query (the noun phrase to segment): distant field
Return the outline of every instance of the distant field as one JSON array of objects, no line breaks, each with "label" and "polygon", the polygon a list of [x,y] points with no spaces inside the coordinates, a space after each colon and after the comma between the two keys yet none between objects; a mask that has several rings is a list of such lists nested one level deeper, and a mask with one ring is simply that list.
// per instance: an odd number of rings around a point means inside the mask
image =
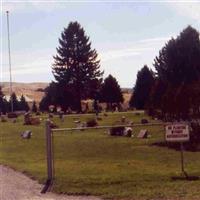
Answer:
[{"label": "distant field", "polygon": [[[164,131],[163,126],[157,127],[148,127],[151,137],[147,139],[116,137],[109,136],[106,130],[76,131],[65,133],[57,133],[54,135],[55,181],[52,190],[58,193],[98,195],[104,198],[148,200],[149,199],[171,199],[176,200],[183,199],[185,200],[200,199],[200,181],[187,181],[179,180],[175,181],[170,178],[173,176],[181,176],[180,169],[180,152],[164,147],[160,147],[152,145],[154,142],[163,141]],[[44,125],[45,115],[42,116],[43,121],[40,126],[24,126],[21,117],[16,124],[10,122],[0,123],[0,133],[1,137],[0,150],[0,163],[14,168],[19,171],[23,172],[36,179],[41,183],[45,183],[46,177],[45,138]],[[200,176],[200,152],[185,152],[185,167],[187,172],[191,175]],[[140,122],[141,118],[149,118],[143,114],[137,115],[131,113],[126,113],[108,114],[108,118],[101,115],[103,121],[99,121],[99,125],[109,125],[125,116],[129,120],[135,122]],[[54,116],[53,120],[61,127],[75,127],[74,120],[79,119],[83,121],[94,115],[74,115],[72,116],[66,116],[64,123],[60,122],[58,118]],[[28,129],[32,130],[34,136],[29,140],[24,140],[20,138],[20,132]],[[140,131],[138,127],[133,130],[136,134]]]}]

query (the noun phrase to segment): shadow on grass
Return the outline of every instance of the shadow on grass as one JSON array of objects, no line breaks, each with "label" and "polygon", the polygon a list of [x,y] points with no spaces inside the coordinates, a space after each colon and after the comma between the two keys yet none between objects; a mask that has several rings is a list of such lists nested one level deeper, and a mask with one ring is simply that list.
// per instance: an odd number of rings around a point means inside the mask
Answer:
[{"label": "shadow on grass", "polygon": [[184,176],[174,176],[170,178],[172,179],[170,180],[177,181],[177,180],[184,181],[196,181],[200,180],[200,177],[196,176],[186,176],[188,177]]},{"label": "shadow on grass", "polygon": [[[178,142],[174,142],[172,143],[164,141],[158,141],[160,142],[155,142],[150,145],[154,146],[165,147],[176,150],[176,151],[180,151],[181,150],[180,143]],[[193,144],[189,142],[185,142],[184,144],[183,142],[184,149],[185,151],[196,152],[200,152],[200,145]]]}]

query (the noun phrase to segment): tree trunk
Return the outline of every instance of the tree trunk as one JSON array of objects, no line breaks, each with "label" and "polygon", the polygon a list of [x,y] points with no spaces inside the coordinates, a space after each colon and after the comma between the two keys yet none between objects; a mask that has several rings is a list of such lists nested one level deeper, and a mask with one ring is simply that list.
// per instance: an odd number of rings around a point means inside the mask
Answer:
[{"label": "tree trunk", "polygon": [[77,95],[77,105],[78,113],[82,113],[82,108],[81,101],[81,97],[80,90],[78,90]]}]

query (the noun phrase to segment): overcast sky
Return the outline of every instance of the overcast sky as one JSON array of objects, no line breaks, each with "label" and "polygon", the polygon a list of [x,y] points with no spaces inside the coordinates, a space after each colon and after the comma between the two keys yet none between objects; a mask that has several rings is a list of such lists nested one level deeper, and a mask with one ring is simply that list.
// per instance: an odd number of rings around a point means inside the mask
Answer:
[{"label": "overcast sky", "polygon": [[101,69],[105,71],[104,76],[105,78],[109,73],[116,77],[121,87],[133,87],[135,82],[137,72],[146,64],[153,69],[153,60],[165,43],[172,37],[176,37],[187,25],[191,25],[199,31],[200,29],[200,1],[164,1],[95,1],[6,1],[2,0],[1,6],[1,81],[9,81],[8,49],[6,19],[6,10],[10,10],[10,29],[12,69],[13,81],[20,82],[49,82],[54,79],[51,70],[51,64],[54,62],[52,56],[56,54],[56,48],[58,45],[58,39],[64,27],[67,27],[70,21],[78,21],[85,30],[86,34],[89,36],[92,43],[92,48],[96,49],[99,55],[101,62]]}]

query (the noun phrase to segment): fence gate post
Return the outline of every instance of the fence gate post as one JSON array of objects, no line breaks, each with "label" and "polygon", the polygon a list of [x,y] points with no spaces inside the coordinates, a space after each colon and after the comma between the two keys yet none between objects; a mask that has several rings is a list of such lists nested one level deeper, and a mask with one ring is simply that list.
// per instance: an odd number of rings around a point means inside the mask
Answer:
[{"label": "fence gate post", "polygon": [[47,161],[47,172],[48,178],[47,180],[51,181],[53,176],[52,161],[52,139],[51,135],[50,120],[47,120],[46,123],[46,145]]},{"label": "fence gate post", "polygon": [[46,193],[47,189],[48,190],[52,183],[53,177],[53,168],[52,151],[52,133],[50,125],[50,120],[48,120],[50,119],[46,120],[45,126],[46,138],[46,149],[47,165],[47,178],[46,183],[44,187],[41,192],[42,193]]}]

